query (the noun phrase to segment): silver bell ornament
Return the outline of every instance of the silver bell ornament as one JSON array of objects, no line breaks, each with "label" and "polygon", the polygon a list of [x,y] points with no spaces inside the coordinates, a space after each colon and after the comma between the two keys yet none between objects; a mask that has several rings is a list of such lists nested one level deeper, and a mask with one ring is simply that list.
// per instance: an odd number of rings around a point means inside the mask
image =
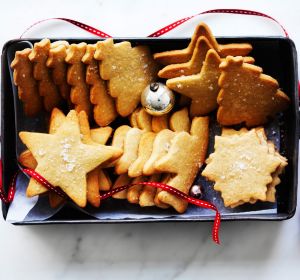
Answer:
[{"label": "silver bell ornament", "polygon": [[175,102],[175,97],[173,92],[165,85],[163,83],[155,82],[146,87],[141,96],[141,101],[142,105],[147,112],[148,113],[154,116],[160,116],[166,114],[171,111],[174,106]]}]

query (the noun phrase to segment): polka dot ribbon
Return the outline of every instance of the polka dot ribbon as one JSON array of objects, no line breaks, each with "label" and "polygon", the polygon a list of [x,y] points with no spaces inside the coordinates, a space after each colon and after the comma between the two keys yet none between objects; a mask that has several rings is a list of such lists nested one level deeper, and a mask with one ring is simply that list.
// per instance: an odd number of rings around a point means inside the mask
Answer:
[{"label": "polka dot ribbon", "polygon": [[[195,17],[206,14],[216,14],[220,13],[227,14],[235,14],[253,16],[257,16],[267,18],[275,22],[280,26],[284,33],[287,38],[288,34],[284,27],[274,18],[266,14],[259,12],[250,10],[238,9],[212,9],[214,10],[209,10],[201,12],[191,16],[183,18],[172,23],[154,32],[146,37],[159,37],[169,32],[182,24]],[[42,20],[36,22],[27,28],[22,34],[19,38],[23,38],[26,33],[33,27],[41,23],[52,20],[61,20],[67,22],[76,26],[92,34],[102,38],[108,38],[112,37],[112,36],[98,29],[86,24],[72,19],[66,18],[51,18]]]},{"label": "polka dot ribbon", "polygon": [[[117,193],[125,190],[133,186],[140,185],[145,185],[150,186],[155,188],[159,188],[189,203],[197,206],[203,208],[209,209],[215,211],[215,217],[212,232],[212,238],[215,243],[220,244],[219,235],[220,224],[221,220],[221,216],[216,206],[208,202],[198,199],[196,199],[170,186],[166,184],[155,182],[140,182],[136,184],[130,184],[122,186],[115,188],[110,191],[103,193],[100,197],[101,201],[107,199]],[[58,195],[66,199],[68,199],[66,195],[59,187],[55,187],[51,184],[42,176],[33,170],[31,169],[22,169],[23,172],[33,178],[49,190],[54,192]],[[0,182],[0,199],[5,203],[10,203],[13,199],[15,191],[16,185],[16,178],[20,170],[14,176],[11,182],[7,198],[2,187],[2,182]]]}]

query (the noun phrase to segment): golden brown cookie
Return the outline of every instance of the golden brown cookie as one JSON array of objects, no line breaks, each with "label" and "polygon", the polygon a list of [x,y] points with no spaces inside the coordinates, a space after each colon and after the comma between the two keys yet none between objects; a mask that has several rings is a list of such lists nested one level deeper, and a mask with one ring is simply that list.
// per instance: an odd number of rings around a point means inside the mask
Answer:
[{"label": "golden brown cookie", "polygon": [[51,44],[49,39],[43,39],[42,41],[35,43],[33,48],[31,52],[28,57],[30,61],[34,63],[33,70],[33,75],[34,79],[38,81],[38,87],[39,95],[43,97],[44,107],[46,111],[51,112],[53,108],[60,106],[63,100],[59,93],[57,86],[53,82],[50,70],[46,65],[47,60],[49,55],[49,52]]},{"label": "golden brown cookie", "polygon": [[85,64],[81,61],[86,51],[86,43],[81,43],[79,44],[71,44],[67,50],[67,55],[65,61],[69,64],[67,74],[67,82],[71,87],[70,98],[75,107],[75,109],[78,113],[81,111],[85,111],[90,118],[91,112],[92,107],[90,101],[89,94],[89,90],[88,86],[85,81],[86,77],[86,68]]},{"label": "golden brown cookie", "polygon": [[247,43],[232,43],[230,44],[219,44],[219,54],[220,56],[225,58],[227,56],[246,56],[252,51],[252,47],[251,44]]},{"label": "golden brown cookie", "polygon": [[209,156],[206,168],[203,170],[202,175],[215,182],[214,189],[220,191],[226,207],[236,207],[242,203],[253,202],[257,200],[266,201],[267,186],[273,181],[271,174],[275,172],[277,168],[281,165],[282,161],[279,157],[274,154],[270,153],[268,145],[261,143],[261,137],[259,137],[256,130],[252,130],[245,132],[228,135],[215,137],[215,151]]},{"label": "golden brown cookie", "polygon": [[[66,118],[65,122],[59,127],[55,134],[48,134],[28,132],[20,132],[19,135],[22,141],[30,150],[38,163],[36,171],[49,181],[54,186],[60,186],[65,193],[80,207],[85,207],[86,203],[86,174],[98,166],[104,161],[112,157],[113,151],[106,146],[102,145],[95,146],[82,144],[80,136],[80,132],[78,118],[75,111],[70,111]],[[44,187],[41,187],[38,193],[43,193],[48,190]]]},{"label": "golden brown cookie", "polygon": [[46,62],[46,66],[52,69],[52,77],[54,84],[56,84],[59,90],[60,95],[66,100],[69,102],[70,98],[70,87],[67,82],[67,65],[65,61],[65,60],[67,53],[67,49],[69,45],[68,42],[64,41],[57,41],[52,43],[49,52],[48,58]]},{"label": "golden brown cookie", "polygon": [[[129,177],[127,173],[126,173],[119,175],[112,187],[112,189],[126,185],[130,184],[132,182],[132,178]],[[116,199],[127,199],[127,189],[113,195],[112,197]]]},{"label": "golden brown cookie", "polygon": [[90,102],[95,105],[93,110],[95,122],[100,126],[105,126],[110,124],[118,115],[115,108],[115,104],[113,98],[109,95],[107,91],[106,82],[100,77],[99,70],[98,61],[94,59],[94,54],[96,49],[95,45],[87,45],[85,54],[82,58],[82,62],[86,64],[86,81],[90,86]]},{"label": "golden brown cookie", "polygon": [[146,112],[147,111],[143,108],[141,108],[136,114],[136,120],[138,128],[140,128],[142,130],[151,131],[152,129],[152,116]]},{"label": "golden brown cookie", "polygon": [[249,43],[235,43],[223,45],[219,45],[216,40],[208,26],[205,23],[201,22],[196,28],[189,44],[187,48],[181,50],[177,50],[167,51],[159,53],[154,54],[154,59],[161,64],[165,65],[183,63],[188,62],[191,58],[193,54],[197,41],[201,36],[205,37],[209,42],[213,49],[215,49],[221,57],[226,57],[227,55],[240,56],[247,56],[252,49],[252,47]]},{"label": "golden brown cookie", "polygon": [[93,141],[100,144],[105,144],[107,142],[111,135],[113,130],[111,127],[107,126],[108,127],[102,127],[98,128],[90,129],[90,135]]},{"label": "golden brown cookie", "polygon": [[101,191],[109,191],[111,189],[112,185],[111,179],[110,178],[108,172],[104,171],[106,170],[100,168],[99,171],[98,175],[99,189]]},{"label": "golden brown cookie", "polygon": [[[139,198],[141,193],[143,189],[143,185],[137,185],[130,187],[127,192],[127,198],[128,202],[136,204],[140,203],[139,202]],[[141,176],[134,178],[131,183],[134,184],[136,184],[140,182],[144,182],[148,181],[148,177],[144,176]]]},{"label": "golden brown cookie", "polygon": [[[93,129],[93,138],[89,125],[88,118],[85,112],[81,111],[78,115],[79,122],[81,135],[82,135],[81,139],[84,144],[95,145],[102,144],[100,145],[105,145],[107,140],[110,135],[111,131],[110,129],[103,128]],[[106,179],[102,177],[105,175],[102,173],[101,166],[99,166],[87,174],[87,201],[95,207],[100,207],[100,199],[99,190],[103,190],[100,184],[104,182],[99,182],[99,177],[101,175],[100,179]],[[113,147],[109,147],[114,150],[114,154],[110,159],[115,159],[121,156],[123,150]]]},{"label": "golden brown cookie", "polygon": [[[54,108],[51,113],[49,125],[49,134],[55,134],[58,129],[65,121],[66,117],[63,112],[56,108]],[[37,162],[32,153],[28,150],[26,150],[21,154],[19,159],[21,163],[22,164],[26,167],[34,169],[37,167]],[[35,196],[42,186],[37,181],[32,178],[29,181],[29,183],[26,191],[26,195],[29,197]],[[59,201],[63,201],[55,194],[50,194],[49,197],[50,202],[51,206],[53,206],[57,205]],[[24,164],[29,164],[31,161],[32,165],[34,162],[34,166],[27,166]],[[26,158],[26,162],[24,162],[24,155]]]},{"label": "golden brown cookie", "polygon": [[126,134],[125,138],[124,139],[124,150],[123,155],[119,158],[115,164],[115,171],[118,175],[122,174],[127,173],[129,168],[133,162],[137,159],[138,155],[138,149],[140,140],[143,133],[143,131],[137,128],[130,128],[130,129]]},{"label": "golden brown cookie", "polygon": [[[167,182],[167,184],[187,194],[200,168],[204,162],[208,145],[209,125],[209,117],[199,117],[192,120],[191,134],[184,131],[176,133],[176,134],[172,140],[168,153],[159,159],[155,164],[155,169],[163,173],[165,172],[173,174]],[[157,194],[159,201],[172,206],[177,212],[182,213],[187,209],[187,202],[165,191],[162,191]]]},{"label": "golden brown cookie", "polygon": [[218,80],[221,73],[219,69],[220,59],[217,53],[213,50],[208,50],[203,66],[200,73],[195,75],[179,77],[177,78],[167,80],[167,86],[171,89],[187,97],[191,98],[191,103],[190,112],[191,116],[201,116],[206,115],[217,108],[217,96],[219,92]]},{"label": "golden brown cookie", "polygon": [[[112,141],[111,146],[114,147],[118,148],[124,152],[124,144],[126,136],[126,135],[131,128],[132,127],[125,125],[121,125],[123,126],[120,126],[115,130]],[[108,168],[109,167],[114,167],[116,164],[118,160],[114,159],[112,159],[102,164],[102,167]]]},{"label": "golden brown cookie", "polygon": [[20,155],[18,159],[18,162],[23,166],[27,168],[34,169],[36,168],[37,164],[37,163],[31,152],[28,150],[24,150]]},{"label": "golden brown cookie", "polygon": [[129,119],[131,127],[139,128],[138,125],[137,120],[137,116],[138,112],[142,109],[142,107],[138,107],[138,109],[137,107],[129,117]]},{"label": "golden brown cookie", "polygon": [[185,107],[180,110],[173,113],[170,118],[169,123],[171,130],[175,131],[176,132],[184,131],[188,132],[190,131],[191,123],[189,117],[188,109]]},{"label": "golden brown cookie", "polygon": [[112,39],[107,39],[107,40],[99,42],[96,45],[95,59],[100,60],[100,72],[101,78],[108,81],[108,86],[109,94],[116,99],[116,107],[119,114],[124,117],[130,115],[138,105],[143,91],[151,82],[155,81],[158,67],[153,59],[149,49],[147,46],[142,46],[132,47],[129,42],[123,42],[115,44]]},{"label": "golden brown cookie", "polygon": [[138,147],[138,155],[135,161],[130,165],[128,169],[128,173],[129,177],[138,177],[142,175],[143,175],[143,169],[146,162],[150,157],[152,153],[153,144],[156,136],[157,135],[153,132],[148,131],[142,134]]},{"label": "golden brown cookie", "polygon": [[33,66],[31,62],[28,57],[32,50],[28,48],[21,51],[17,51],[15,54],[15,57],[11,64],[11,68],[14,70],[13,75],[14,83],[18,88],[18,94],[19,98],[23,103],[23,108],[25,115],[31,117],[35,116],[42,110],[43,106],[43,101],[40,95],[39,95],[37,82],[35,80],[33,74]]},{"label": "golden brown cookie", "polygon": [[167,154],[171,144],[171,142],[175,134],[172,130],[164,129],[157,134],[154,140],[153,147],[153,149],[150,157],[146,162],[144,165],[143,170],[143,174],[149,176],[158,173],[160,173],[155,170],[155,163],[162,157],[166,154]]},{"label": "golden brown cookie", "polygon": [[166,115],[158,116],[152,116],[151,127],[152,125],[152,131],[157,133],[162,130],[164,129],[168,129],[169,128],[168,124],[169,114],[164,114]]},{"label": "golden brown cookie", "polygon": [[209,49],[213,49],[209,42],[205,37],[202,36],[198,38],[198,39],[194,49],[193,54],[190,60],[187,62],[182,63],[178,64],[171,64],[166,66],[157,73],[160,78],[164,78],[168,79],[183,76],[187,76],[195,74],[200,72],[201,69],[207,53]]},{"label": "golden brown cookie", "polygon": [[[154,199],[157,191],[157,189],[151,186],[145,185],[142,190],[139,197],[139,205],[142,207],[156,206],[155,205]],[[161,174],[154,174],[149,177],[149,182],[160,182]]]},{"label": "golden brown cookie", "polygon": [[[155,206],[160,207],[158,208],[166,209],[170,207],[170,205],[165,203],[161,202],[158,197],[159,193],[162,192],[162,189],[158,188],[157,190],[156,188],[156,193],[154,198],[154,202]],[[161,183],[166,184],[167,184],[172,177],[172,175],[168,173],[164,173],[166,174],[161,174]]]},{"label": "golden brown cookie", "polygon": [[228,56],[225,61],[221,63],[220,68],[222,72],[219,81],[219,85],[221,88],[217,100],[219,107],[217,115],[218,122],[222,125],[232,125],[244,123],[249,127],[261,125],[265,123],[277,113],[284,110],[288,107],[290,100],[288,96],[282,91],[279,88],[278,82],[273,78],[262,73],[262,69],[260,67],[244,63],[242,57],[234,57]]},{"label": "golden brown cookie", "polygon": [[[254,128],[254,129],[259,139],[261,144],[267,146],[268,148],[269,153],[276,156],[280,161],[281,162],[276,171],[271,174],[272,178],[272,182],[267,185],[266,200],[267,201],[271,202],[275,202],[276,187],[281,181],[279,177],[279,176],[284,170],[288,163],[287,164],[287,159],[282,156],[276,151],[274,143],[268,140],[263,127]],[[245,128],[243,128],[238,131],[237,131],[233,129],[223,128],[222,131],[222,137],[228,136],[227,137],[239,135],[244,135],[248,133],[249,131]],[[231,207],[235,207],[245,203],[243,201],[239,201],[241,202],[232,205]],[[257,200],[254,199],[250,199],[249,203],[255,203]]]}]

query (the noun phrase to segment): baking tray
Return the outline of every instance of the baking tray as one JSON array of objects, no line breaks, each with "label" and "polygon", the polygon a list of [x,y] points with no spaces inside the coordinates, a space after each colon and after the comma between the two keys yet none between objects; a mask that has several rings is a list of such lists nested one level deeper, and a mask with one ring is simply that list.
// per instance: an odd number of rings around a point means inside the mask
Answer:
[{"label": "baking tray", "polygon": [[[255,64],[263,68],[264,72],[278,80],[281,88],[291,98],[291,104],[288,109],[275,120],[278,131],[276,142],[281,154],[287,157],[289,163],[284,173],[281,177],[282,181],[277,190],[277,213],[258,214],[253,212],[227,214],[221,212],[223,220],[282,220],[290,218],[294,215],[296,209],[298,174],[298,152],[299,130],[299,112],[297,62],[297,56],[295,46],[291,39],[279,37],[223,37],[217,39],[219,43],[248,42],[252,44],[253,50],[250,55],[255,58]],[[7,191],[11,178],[19,168],[16,157],[16,144],[15,107],[13,95],[13,86],[11,81],[9,64],[15,51],[29,46],[42,39],[18,39],[9,41],[3,46],[1,61],[1,117],[1,155],[3,167],[2,179],[5,190]],[[161,218],[150,218],[140,219],[130,218],[96,219],[79,211],[69,204],[48,220],[42,221],[19,222],[14,224],[40,224],[63,223],[87,223],[144,222],[189,221],[213,221],[215,215],[201,214],[189,218],[184,214]],[[144,44],[149,46],[153,52],[184,48],[188,45],[190,38],[159,39],[155,38],[116,38],[115,42],[126,40],[135,45]],[[72,38],[62,38],[71,43],[77,43],[81,42],[94,43],[100,39]],[[3,218],[6,219],[8,209],[8,205],[2,203]],[[120,207],[128,207],[127,202],[113,202]],[[104,210],[111,205],[103,203]],[[136,206],[131,207],[136,207],[136,211],[144,211]],[[56,38],[51,41],[62,40],[61,38]]]}]

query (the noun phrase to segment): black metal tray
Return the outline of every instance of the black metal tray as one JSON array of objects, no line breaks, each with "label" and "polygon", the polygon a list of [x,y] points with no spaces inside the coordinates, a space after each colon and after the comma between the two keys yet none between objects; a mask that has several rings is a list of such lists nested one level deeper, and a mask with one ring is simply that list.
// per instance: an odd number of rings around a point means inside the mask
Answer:
[{"label": "black metal tray", "polygon": [[[287,157],[289,163],[284,174],[281,177],[282,181],[277,190],[277,213],[267,214],[260,214],[248,212],[243,214],[239,213],[225,214],[221,215],[223,220],[281,220],[290,218],[294,215],[296,208],[296,203],[298,176],[298,139],[299,135],[298,90],[297,59],[296,49],[294,44],[290,39],[279,37],[224,37],[216,39],[221,43],[242,42],[250,42],[253,46],[253,50],[250,55],[255,58],[255,64],[263,68],[265,73],[277,79],[282,89],[291,99],[291,104],[288,110],[281,116],[279,121],[280,137],[279,145],[280,153]],[[1,131],[1,156],[3,167],[2,179],[5,190],[8,188],[11,178],[18,169],[16,154],[16,146],[15,107],[13,95],[13,86],[11,82],[9,63],[12,50],[17,50],[22,49],[40,40],[41,39],[19,39],[7,42],[3,47],[1,61]],[[67,205],[53,217],[45,221],[33,222],[21,222],[15,224],[29,224],[70,223],[98,223],[121,222],[151,222],[174,221],[212,221],[215,216],[205,214],[187,218],[185,214],[164,218],[128,219],[117,218],[111,219],[95,219],[79,211],[70,205]],[[188,38],[161,39],[143,38],[117,38],[115,42],[126,40],[131,42],[133,45],[142,44],[146,44],[155,52],[172,49],[178,49],[186,47],[189,41]],[[62,38],[72,43],[85,42],[90,43],[94,43],[100,39],[71,39]],[[2,207],[3,216],[6,220],[8,206],[3,203]],[[61,40],[61,38],[56,38],[51,41]]]}]

